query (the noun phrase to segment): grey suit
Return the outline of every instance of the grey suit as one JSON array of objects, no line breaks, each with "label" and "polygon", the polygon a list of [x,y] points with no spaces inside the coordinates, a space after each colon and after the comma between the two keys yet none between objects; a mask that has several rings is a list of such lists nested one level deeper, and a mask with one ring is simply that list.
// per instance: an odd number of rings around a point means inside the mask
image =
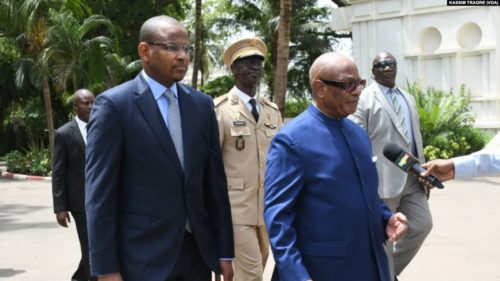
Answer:
[{"label": "grey suit", "polygon": [[396,243],[393,253],[392,245],[388,245],[388,253],[389,259],[394,258],[394,274],[399,275],[418,251],[432,227],[432,219],[425,191],[414,176],[405,173],[383,156],[383,147],[390,142],[400,145],[404,150],[411,151],[423,162],[423,147],[419,119],[414,98],[406,92],[398,88],[402,94],[409,109],[412,127],[407,129],[412,131],[414,140],[409,140],[405,134],[391,103],[387,100],[378,83],[374,82],[362,92],[356,112],[348,117],[366,130],[371,140],[373,154],[378,158],[376,163],[379,179],[379,192],[382,199],[386,202],[393,212],[399,211],[406,215],[409,221],[409,231],[405,238]]}]

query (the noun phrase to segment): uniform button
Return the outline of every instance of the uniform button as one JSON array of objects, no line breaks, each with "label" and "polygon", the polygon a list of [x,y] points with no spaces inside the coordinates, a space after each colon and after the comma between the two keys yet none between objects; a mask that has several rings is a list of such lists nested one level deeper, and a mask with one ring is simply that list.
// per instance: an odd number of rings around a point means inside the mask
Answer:
[{"label": "uniform button", "polygon": [[261,167],[259,168],[263,168],[263,164],[258,165]]},{"label": "uniform button", "polygon": [[372,206],[370,205],[368,205],[368,209],[371,211],[372,210]]}]

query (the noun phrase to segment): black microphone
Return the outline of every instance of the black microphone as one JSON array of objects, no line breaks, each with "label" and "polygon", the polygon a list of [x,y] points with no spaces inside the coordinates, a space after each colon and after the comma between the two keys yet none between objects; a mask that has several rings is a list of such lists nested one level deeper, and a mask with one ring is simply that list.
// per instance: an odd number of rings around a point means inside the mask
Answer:
[{"label": "black microphone", "polygon": [[[414,156],[409,153],[405,151],[398,145],[394,143],[389,143],[384,146],[383,153],[386,158],[392,162],[406,173],[412,173],[421,178],[420,174],[426,171],[420,164],[418,160]],[[435,176],[430,175],[424,178],[424,179],[429,182],[434,186],[441,189],[445,187]]]}]

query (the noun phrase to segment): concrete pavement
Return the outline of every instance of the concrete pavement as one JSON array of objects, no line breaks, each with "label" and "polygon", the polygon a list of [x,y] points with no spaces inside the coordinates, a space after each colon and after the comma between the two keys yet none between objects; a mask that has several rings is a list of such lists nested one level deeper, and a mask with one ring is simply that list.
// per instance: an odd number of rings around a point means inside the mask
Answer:
[{"label": "concrete pavement", "polygon": [[[500,258],[500,178],[482,178],[472,181],[454,181],[445,184],[445,190],[433,190],[430,201],[434,219],[434,228],[420,252],[398,280],[405,281],[500,281],[500,269],[498,265]],[[50,182],[36,181],[23,181],[0,178],[0,280],[25,281],[68,281],[79,260],[79,246],[75,227],[73,222],[67,230],[58,226],[53,213]],[[264,281],[270,280],[273,263],[271,257],[267,267]]]}]

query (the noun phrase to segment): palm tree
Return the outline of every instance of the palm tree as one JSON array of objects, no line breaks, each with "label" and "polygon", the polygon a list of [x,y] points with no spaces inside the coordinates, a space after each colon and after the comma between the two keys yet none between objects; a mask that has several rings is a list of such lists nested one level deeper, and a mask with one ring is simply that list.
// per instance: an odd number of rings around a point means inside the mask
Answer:
[{"label": "palm tree", "polygon": [[[326,51],[334,49],[337,42],[336,37],[344,37],[344,34],[338,34],[328,28],[318,28],[319,24],[323,27],[329,18],[328,9],[320,7],[316,5],[317,0],[296,0],[291,1],[294,14],[291,19],[289,52],[288,59],[292,62],[288,71],[288,94],[297,97],[307,97],[310,90],[309,86],[308,69],[315,58]],[[269,52],[264,66],[265,72],[265,80],[270,97],[274,98],[275,78],[278,56],[283,51],[278,46],[278,31],[280,19],[280,1],[272,0],[231,0],[226,3],[226,8],[219,18],[218,27],[222,30],[232,31],[229,36],[243,29],[252,31],[266,42]]]},{"label": "palm tree", "polygon": [[[203,0],[201,5],[199,6],[193,2],[199,0],[191,0],[195,6],[194,13],[190,14],[186,21],[186,25],[190,30],[195,28],[195,33],[191,39],[195,44],[195,51],[193,65],[192,86],[199,88],[204,86],[204,82],[208,77],[211,68],[215,66],[222,67],[221,58],[224,48],[227,43],[226,39],[231,31],[226,28],[220,29],[216,27],[221,16],[225,11],[224,6],[226,4],[219,0]],[[202,6],[201,11],[197,9]],[[198,82],[198,77],[201,80]]]},{"label": "palm tree", "polygon": [[106,87],[109,88],[120,83],[124,81],[129,80],[139,72],[142,68],[142,61],[138,59],[133,61],[127,56],[123,57],[115,53],[109,53],[105,55],[106,69],[108,79]]},{"label": "palm tree", "polygon": [[280,18],[278,32],[277,48],[278,48],[275,73],[274,96],[274,100],[277,104],[283,119],[285,112],[285,104],[287,85],[289,47],[290,37],[290,31],[292,16],[292,0],[280,0]]},{"label": "palm tree", "polygon": [[193,68],[191,87],[197,88],[198,73],[200,68],[202,49],[201,51],[202,31],[202,0],[196,0],[195,5],[195,50]]},{"label": "palm tree", "polygon": [[42,59],[44,63],[51,66],[51,75],[54,85],[58,92],[68,92],[68,88],[71,93],[74,92],[85,85],[93,91],[100,90],[105,87],[106,73],[105,58],[106,50],[111,50],[113,41],[105,36],[98,36],[94,37],[88,34],[96,29],[102,27],[111,27],[112,25],[110,21],[102,16],[97,15],[93,15],[87,18],[81,23],[68,11],[58,12],[54,10],[49,10],[49,24],[50,24],[42,53]]},{"label": "palm tree", "polygon": [[3,33],[13,37],[17,37],[22,46],[21,51],[24,58],[17,63],[16,80],[18,85],[25,83],[28,77],[37,90],[41,90],[45,106],[50,153],[53,149],[53,143],[54,131],[50,84],[48,72],[49,67],[41,56],[48,31],[47,18],[47,14],[50,8],[57,8],[66,7],[76,12],[79,16],[84,14],[89,11],[84,1],[78,0],[61,0],[57,1],[49,0],[0,0],[0,22],[4,28]]}]

